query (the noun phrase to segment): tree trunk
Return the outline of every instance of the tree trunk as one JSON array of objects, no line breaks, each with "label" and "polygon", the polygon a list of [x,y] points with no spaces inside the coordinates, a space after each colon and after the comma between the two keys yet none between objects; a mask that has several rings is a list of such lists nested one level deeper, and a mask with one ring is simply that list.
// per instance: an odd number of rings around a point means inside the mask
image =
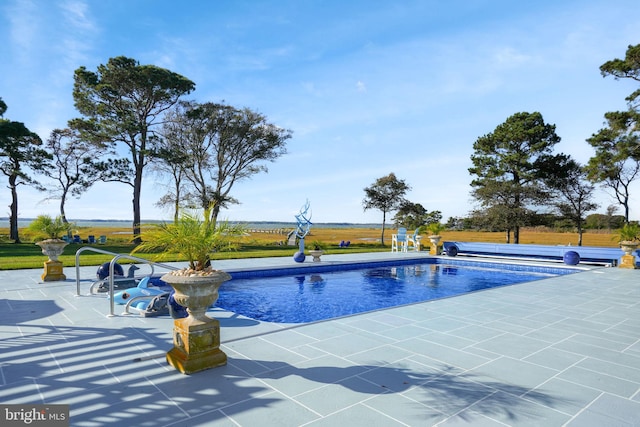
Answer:
[{"label": "tree trunk", "polygon": [[66,192],[63,192],[62,196],[61,194],[60,205],[60,215],[63,222],[63,223],[68,224],[68,221],[66,217],[65,208],[66,196]]},{"label": "tree trunk", "polygon": [[176,178],[175,182],[176,182],[175,190],[174,209],[174,224],[177,224],[179,220],[180,200],[181,195],[180,190],[180,184],[177,178]]},{"label": "tree trunk", "polygon": [[381,237],[381,243],[383,247],[384,245],[384,237],[385,227],[386,217],[386,213],[387,212],[383,211],[382,232]]},{"label": "tree trunk", "polygon": [[10,239],[14,241],[14,243],[21,243],[20,241],[18,229],[18,202],[17,187],[16,183],[17,179],[17,174],[13,174],[9,176],[9,187],[11,191],[12,202],[10,206]]},{"label": "tree trunk", "polygon": [[220,203],[216,202],[212,208],[211,211],[210,220],[210,224],[215,227],[217,223],[217,219],[219,215],[220,211]]},{"label": "tree trunk", "polygon": [[578,246],[582,246],[583,238],[583,232],[582,227],[580,221],[577,226],[578,236]]},{"label": "tree trunk", "polygon": [[514,244],[519,244],[519,235],[520,227],[518,226],[517,225],[514,229]]},{"label": "tree trunk", "polygon": [[629,205],[627,201],[624,202],[626,203],[623,203],[625,219],[625,223],[628,224],[629,222]]},{"label": "tree trunk", "polygon": [[133,194],[133,228],[132,228],[134,239],[133,241],[136,245],[141,243],[142,240],[140,236],[141,226],[140,198],[141,194],[142,177],[141,170],[135,172],[136,174],[134,183]]},{"label": "tree trunk", "polygon": [[506,239],[506,243],[508,244],[510,243],[511,231],[512,230],[508,229],[507,228],[505,237]]}]

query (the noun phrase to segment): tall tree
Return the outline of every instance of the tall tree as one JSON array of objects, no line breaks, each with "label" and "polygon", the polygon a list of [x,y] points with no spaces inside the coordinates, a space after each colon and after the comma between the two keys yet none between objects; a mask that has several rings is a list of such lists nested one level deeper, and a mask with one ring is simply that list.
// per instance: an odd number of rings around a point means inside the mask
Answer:
[{"label": "tall tree", "polygon": [[593,201],[595,187],[588,182],[586,172],[580,164],[567,155],[558,166],[559,174],[550,176],[546,181],[546,183],[554,195],[553,204],[561,215],[569,220],[575,225],[578,235],[578,246],[582,246],[583,236],[583,226],[586,220],[586,213],[595,210],[599,205]]},{"label": "tall tree", "polygon": [[[630,186],[636,179],[640,170],[640,147],[638,143],[638,135],[623,133],[615,129],[614,127],[604,128],[587,140],[596,151],[595,155],[590,158],[586,166],[587,176],[589,180],[595,183],[600,183],[603,187],[613,191],[613,195],[624,210],[625,222],[629,223],[629,214]],[[606,112],[605,116],[613,114]]]},{"label": "tall tree", "polygon": [[66,215],[65,206],[69,196],[78,198],[97,182],[101,181],[108,182],[127,182],[129,175],[130,168],[128,159],[102,159],[106,155],[110,154],[106,147],[100,147],[86,142],[80,139],[78,132],[70,129],[54,129],[46,143],[47,150],[53,156],[50,167],[43,169],[43,174],[53,180],[56,184],[55,189],[49,189],[49,199],[59,200],[60,215],[64,223],[68,223]]},{"label": "tall tree", "polygon": [[[20,243],[18,227],[18,186],[23,185],[30,185],[40,189],[43,187],[31,176],[30,172],[40,173],[51,156],[41,148],[42,142],[39,136],[31,131],[22,123],[0,118],[0,172],[8,178],[8,186],[11,192],[10,217],[10,239],[16,243]],[[0,112],[4,113],[7,109],[5,104],[0,98]]]},{"label": "tall tree", "polygon": [[468,171],[475,176],[471,184],[474,188],[472,194],[480,203],[484,212],[492,212],[496,223],[502,223],[507,232],[507,241],[509,241],[509,231],[513,229],[514,243],[519,243],[519,231],[521,226],[526,225],[532,213],[532,207],[546,203],[551,195],[542,187],[542,177],[547,177],[556,173],[557,156],[552,154],[552,149],[561,139],[555,132],[555,125],[546,124],[539,112],[530,113],[522,112],[511,116],[503,123],[497,126],[494,132],[478,138],[473,146],[475,151],[471,158],[473,165]]},{"label": "tall tree", "polygon": [[[637,177],[640,170],[640,87],[626,97],[628,111],[605,112],[606,126],[593,135],[587,140],[597,153],[589,159],[587,166],[588,176],[591,181],[602,184],[606,188],[612,190],[619,204],[623,206],[624,210],[625,222],[629,222],[629,186]],[[624,59],[614,59],[603,64],[600,68],[603,77],[612,76],[616,79],[630,79],[640,83],[640,45],[629,45]]]},{"label": "tall tree", "polygon": [[[73,95],[76,108],[84,117],[70,121],[70,127],[80,131],[83,139],[98,144],[105,144],[116,147],[120,144],[124,145],[128,154],[132,169],[126,183],[133,189],[133,236],[140,236],[140,225],[141,217],[140,202],[144,169],[150,160],[147,155],[157,140],[154,128],[161,124],[164,113],[178,102],[179,98],[195,89],[195,84],[181,75],[153,65],[140,65],[136,60],[121,56],[109,59],[107,65],[99,65],[96,72],[89,71],[84,66],[75,70]],[[140,243],[140,238],[136,237],[136,242]]]},{"label": "tall tree", "polygon": [[384,245],[384,233],[387,213],[397,210],[407,202],[404,196],[411,187],[403,181],[397,178],[393,172],[388,175],[377,179],[374,184],[364,189],[365,193],[365,197],[363,200],[363,205],[364,211],[374,208],[382,211],[383,214],[381,240],[381,244]]},{"label": "tall tree", "polygon": [[182,153],[186,159],[182,162],[184,175],[193,190],[187,197],[189,201],[197,201],[199,207],[205,210],[205,220],[209,221],[215,226],[221,209],[231,203],[238,203],[230,194],[235,182],[249,178],[258,173],[269,171],[265,163],[274,161],[286,152],[286,142],[291,136],[291,132],[268,122],[266,116],[246,108],[236,108],[225,104],[188,102],[179,104],[177,115],[172,115],[173,120],[163,127],[164,139],[171,142],[173,156]]}]

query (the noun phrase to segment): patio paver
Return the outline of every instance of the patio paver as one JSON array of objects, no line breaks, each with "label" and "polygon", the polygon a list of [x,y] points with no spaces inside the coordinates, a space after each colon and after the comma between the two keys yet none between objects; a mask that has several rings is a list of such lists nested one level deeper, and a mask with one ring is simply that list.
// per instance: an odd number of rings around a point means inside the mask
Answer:
[{"label": "patio paver", "polygon": [[[85,295],[96,267],[81,268],[83,294],[75,297],[75,269],[65,269],[66,282],[39,283],[40,270],[0,271],[0,403],[70,404],[72,426],[126,425],[131,426],[395,426],[587,426],[640,426],[640,271],[599,267],[579,273],[304,325],[275,324],[248,319],[216,308],[209,312],[221,321],[222,347],[229,357],[227,366],[184,376],[166,364],[164,353],[171,348],[172,321],[168,316],[153,318],[120,315],[107,317],[109,306],[107,298]],[[297,267],[291,259],[269,258],[257,260],[223,260],[215,266],[228,271],[266,267]],[[378,253],[364,254],[323,255],[323,264],[426,256],[428,255]]]}]

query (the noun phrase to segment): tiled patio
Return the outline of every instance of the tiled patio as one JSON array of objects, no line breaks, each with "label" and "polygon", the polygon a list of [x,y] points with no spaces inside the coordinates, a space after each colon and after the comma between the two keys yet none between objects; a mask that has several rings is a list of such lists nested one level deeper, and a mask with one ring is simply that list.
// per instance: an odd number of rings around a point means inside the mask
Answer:
[{"label": "tiled patio", "polygon": [[[39,283],[41,270],[0,271],[0,403],[70,404],[72,426],[128,426],[464,426],[640,426],[640,271],[599,267],[584,272],[307,325],[281,325],[259,322],[216,309],[210,313],[221,320],[223,349],[229,357],[227,366],[186,376],[167,365],[163,354],[171,348],[172,320],[168,317],[149,318],[119,315],[110,318],[107,298],[86,295],[96,267],[81,268],[83,296],[76,296],[75,268],[65,269],[67,282]],[[228,270],[296,264],[283,258],[219,262],[216,267]],[[396,258],[399,254],[323,255],[323,263]]]}]

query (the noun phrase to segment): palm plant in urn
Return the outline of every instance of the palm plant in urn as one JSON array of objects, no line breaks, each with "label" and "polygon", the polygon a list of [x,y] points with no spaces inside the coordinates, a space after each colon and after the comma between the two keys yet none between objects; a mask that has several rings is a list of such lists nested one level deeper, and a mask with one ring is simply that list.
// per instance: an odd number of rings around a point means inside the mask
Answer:
[{"label": "palm plant in urn", "polygon": [[29,224],[28,228],[29,232],[33,233],[35,239],[42,239],[34,243],[41,248],[43,254],[48,256],[48,260],[44,264],[44,272],[41,277],[43,281],[54,281],[65,280],[66,276],[63,273],[63,265],[58,258],[63,252],[68,243],[61,239],[62,235],[68,233],[74,225],[64,221],[62,217],[58,216],[54,218],[48,215],[39,215]]},{"label": "palm plant in urn", "polygon": [[426,225],[426,228],[429,233],[428,237],[431,243],[430,254],[435,255],[439,253],[438,246],[439,248],[439,243],[442,237],[440,234],[446,228],[443,224],[439,222],[433,222]]},{"label": "palm plant in urn", "polygon": [[640,243],[640,226],[636,223],[626,223],[618,232],[619,244],[625,255],[623,255],[619,267],[624,268],[636,268],[635,255],[632,254],[638,247]]},{"label": "palm plant in urn", "polygon": [[187,259],[188,267],[165,274],[160,278],[174,288],[174,300],[187,309],[188,316],[184,318],[174,319],[173,347],[167,354],[167,361],[182,373],[188,374],[226,364],[227,356],[220,348],[220,331],[219,320],[206,316],[206,311],[218,298],[218,291],[221,284],[231,278],[228,273],[212,268],[210,257],[212,252],[228,248],[233,238],[242,232],[241,227],[226,223],[215,224],[207,220],[206,215],[204,221],[195,215],[182,214],[176,222],[152,225],[150,230],[144,231],[142,241],[132,253],[159,249],[163,251],[157,258],[164,258],[171,253]]}]

